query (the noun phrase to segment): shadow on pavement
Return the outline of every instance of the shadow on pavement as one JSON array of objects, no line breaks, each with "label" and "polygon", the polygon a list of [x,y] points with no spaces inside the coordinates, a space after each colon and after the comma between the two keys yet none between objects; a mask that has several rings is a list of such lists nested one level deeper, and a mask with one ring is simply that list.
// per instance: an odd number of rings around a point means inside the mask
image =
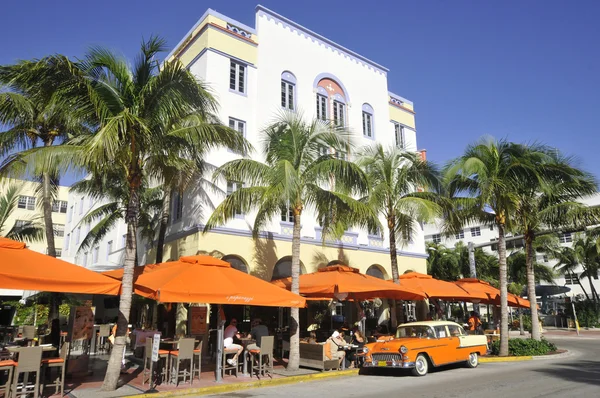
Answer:
[{"label": "shadow on pavement", "polygon": [[543,369],[537,369],[536,371],[556,378],[560,378],[566,381],[575,382],[593,385],[600,386],[600,362],[592,361],[578,361],[573,363],[557,364],[551,368]]},{"label": "shadow on pavement", "polygon": [[[388,377],[416,377],[412,375],[412,374],[410,369],[402,369],[380,368],[361,368],[359,371],[359,375],[385,376]],[[430,365],[428,373],[434,373],[447,371],[451,371],[452,369],[465,368],[464,363],[454,363],[456,364],[445,365],[437,367],[433,367]]]}]

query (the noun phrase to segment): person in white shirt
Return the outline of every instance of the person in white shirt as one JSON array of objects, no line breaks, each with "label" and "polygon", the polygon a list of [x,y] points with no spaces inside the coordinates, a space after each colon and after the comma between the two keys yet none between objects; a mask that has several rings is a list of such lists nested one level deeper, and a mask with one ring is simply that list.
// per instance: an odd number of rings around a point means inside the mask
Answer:
[{"label": "person in white shirt", "polygon": [[227,363],[232,366],[236,366],[239,355],[243,352],[243,348],[241,345],[232,343],[235,335],[239,338],[237,327],[237,320],[234,318],[232,318],[229,325],[225,328],[224,333],[224,345],[225,349],[230,350],[237,350],[237,352],[232,359],[227,359]]}]

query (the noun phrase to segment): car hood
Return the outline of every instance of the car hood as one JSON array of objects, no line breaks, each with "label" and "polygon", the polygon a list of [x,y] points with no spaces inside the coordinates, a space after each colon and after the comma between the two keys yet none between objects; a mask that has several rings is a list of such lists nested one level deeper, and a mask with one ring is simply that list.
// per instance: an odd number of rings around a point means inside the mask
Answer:
[{"label": "car hood", "polygon": [[367,344],[366,346],[370,352],[398,352],[399,348],[403,345],[410,349],[411,349],[423,346],[430,346],[433,339],[407,338],[396,338],[390,337],[388,338],[380,339],[376,342]]}]

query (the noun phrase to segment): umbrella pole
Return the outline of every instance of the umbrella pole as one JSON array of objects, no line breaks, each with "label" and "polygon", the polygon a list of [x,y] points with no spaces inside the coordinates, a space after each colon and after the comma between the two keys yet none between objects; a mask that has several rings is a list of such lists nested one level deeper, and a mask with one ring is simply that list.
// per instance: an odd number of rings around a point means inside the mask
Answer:
[{"label": "umbrella pole", "polygon": [[221,313],[223,313],[221,304],[219,306],[217,320],[217,349],[216,362],[217,360],[216,367],[216,382],[218,383],[222,382],[222,361],[224,346],[224,338],[223,340],[225,319],[222,319]]}]

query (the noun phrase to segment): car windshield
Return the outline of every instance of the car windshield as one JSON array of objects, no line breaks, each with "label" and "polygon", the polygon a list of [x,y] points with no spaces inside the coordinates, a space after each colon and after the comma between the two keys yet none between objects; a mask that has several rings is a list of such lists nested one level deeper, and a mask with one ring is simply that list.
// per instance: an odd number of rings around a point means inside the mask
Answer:
[{"label": "car windshield", "polygon": [[433,330],[428,326],[401,326],[397,328],[396,338],[434,338],[435,336]]}]

